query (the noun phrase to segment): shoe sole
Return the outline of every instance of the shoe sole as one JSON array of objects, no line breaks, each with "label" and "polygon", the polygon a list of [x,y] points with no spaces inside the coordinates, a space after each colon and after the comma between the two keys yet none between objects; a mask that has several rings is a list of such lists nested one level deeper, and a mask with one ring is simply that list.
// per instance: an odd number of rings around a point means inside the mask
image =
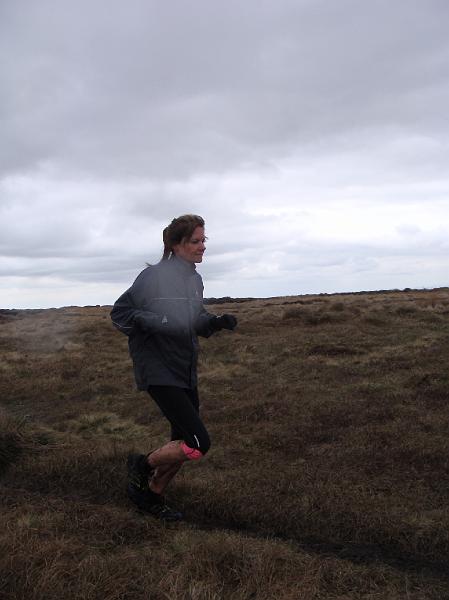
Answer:
[{"label": "shoe sole", "polygon": [[183,520],[184,516],[181,512],[175,511],[169,515],[158,514],[152,511],[148,508],[142,505],[142,503],[137,496],[135,491],[132,486],[133,485],[128,484],[127,489],[127,494],[129,499],[135,506],[140,514],[147,516],[151,516],[160,521],[165,522],[174,522]]},{"label": "shoe sole", "polygon": [[164,523],[171,523],[183,521],[185,516],[181,513],[176,513],[176,515],[168,516],[170,517],[166,516],[166,517],[151,513],[150,511],[141,508],[137,508],[139,513],[146,517],[152,517],[157,520]]}]

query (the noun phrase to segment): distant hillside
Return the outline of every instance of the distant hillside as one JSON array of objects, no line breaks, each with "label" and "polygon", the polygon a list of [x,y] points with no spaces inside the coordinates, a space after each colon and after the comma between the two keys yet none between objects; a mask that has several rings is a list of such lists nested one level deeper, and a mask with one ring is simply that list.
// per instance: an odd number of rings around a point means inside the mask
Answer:
[{"label": "distant hillside", "polygon": [[[429,289],[418,289],[406,288],[402,290],[397,289],[368,291],[344,292],[307,294],[288,296],[276,296],[260,298],[252,297],[209,297],[204,299],[204,305],[232,303],[240,303],[257,301],[284,299],[288,303],[295,299],[303,300],[308,298],[321,297],[358,296],[384,294],[398,294],[402,293],[407,294],[414,293],[412,294],[440,293],[449,292],[449,286]],[[13,316],[20,311],[25,310],[31,314],[36,314],[45,310],[61,310],[54,308],[46,309],[0,309],[0,316]],[[111,308],[113,305],[85,305],[84,308]],[[62,309],[74,309],[79,308],[78,306],[67,306]]]}]

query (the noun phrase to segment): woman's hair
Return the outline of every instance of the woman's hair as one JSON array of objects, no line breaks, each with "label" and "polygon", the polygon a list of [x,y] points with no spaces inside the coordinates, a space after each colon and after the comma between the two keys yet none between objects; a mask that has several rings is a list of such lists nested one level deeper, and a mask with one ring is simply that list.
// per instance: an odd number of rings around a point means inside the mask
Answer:
[{"label": "woman's hair", "polygon": [[173,246],[174,246],[191,237],[196,227],[204,227],[205,223],[202,217],[197,215],[187,214],[174,219],[172,221],[163,231],[163,238],[164,248],[162,260],[166,260],[169,259],[173,252]]}]

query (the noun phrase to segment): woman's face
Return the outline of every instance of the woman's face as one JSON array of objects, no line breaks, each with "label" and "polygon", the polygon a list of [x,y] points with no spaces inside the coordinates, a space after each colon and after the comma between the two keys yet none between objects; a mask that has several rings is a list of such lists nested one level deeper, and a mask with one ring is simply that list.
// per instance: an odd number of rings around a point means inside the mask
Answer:
[{"label": "woman's face", "polygon": [[203,227],[197,226],[189,239],[176,245],[172,248],[175,255],[188,261],[194,263],[198,263],[202,262],[202,258],[205,250],[205,232]]}]

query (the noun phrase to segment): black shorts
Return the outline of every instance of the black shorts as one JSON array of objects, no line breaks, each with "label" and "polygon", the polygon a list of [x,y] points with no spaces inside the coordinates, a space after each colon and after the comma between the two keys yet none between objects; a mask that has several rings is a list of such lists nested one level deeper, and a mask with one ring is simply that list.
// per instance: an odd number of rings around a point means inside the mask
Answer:
[{"label": "black shorts", "polygon": [[157,404],[163,414],[171,424],[171,440],[183,440],[189,448],[198,449],[204,456],[210,447],[210,440],[208,432],[199,416],[199,398],[197,388],[191,389],[186,389],[173,386],[154,386],[152,385],[148,387],[148,392]]}]

